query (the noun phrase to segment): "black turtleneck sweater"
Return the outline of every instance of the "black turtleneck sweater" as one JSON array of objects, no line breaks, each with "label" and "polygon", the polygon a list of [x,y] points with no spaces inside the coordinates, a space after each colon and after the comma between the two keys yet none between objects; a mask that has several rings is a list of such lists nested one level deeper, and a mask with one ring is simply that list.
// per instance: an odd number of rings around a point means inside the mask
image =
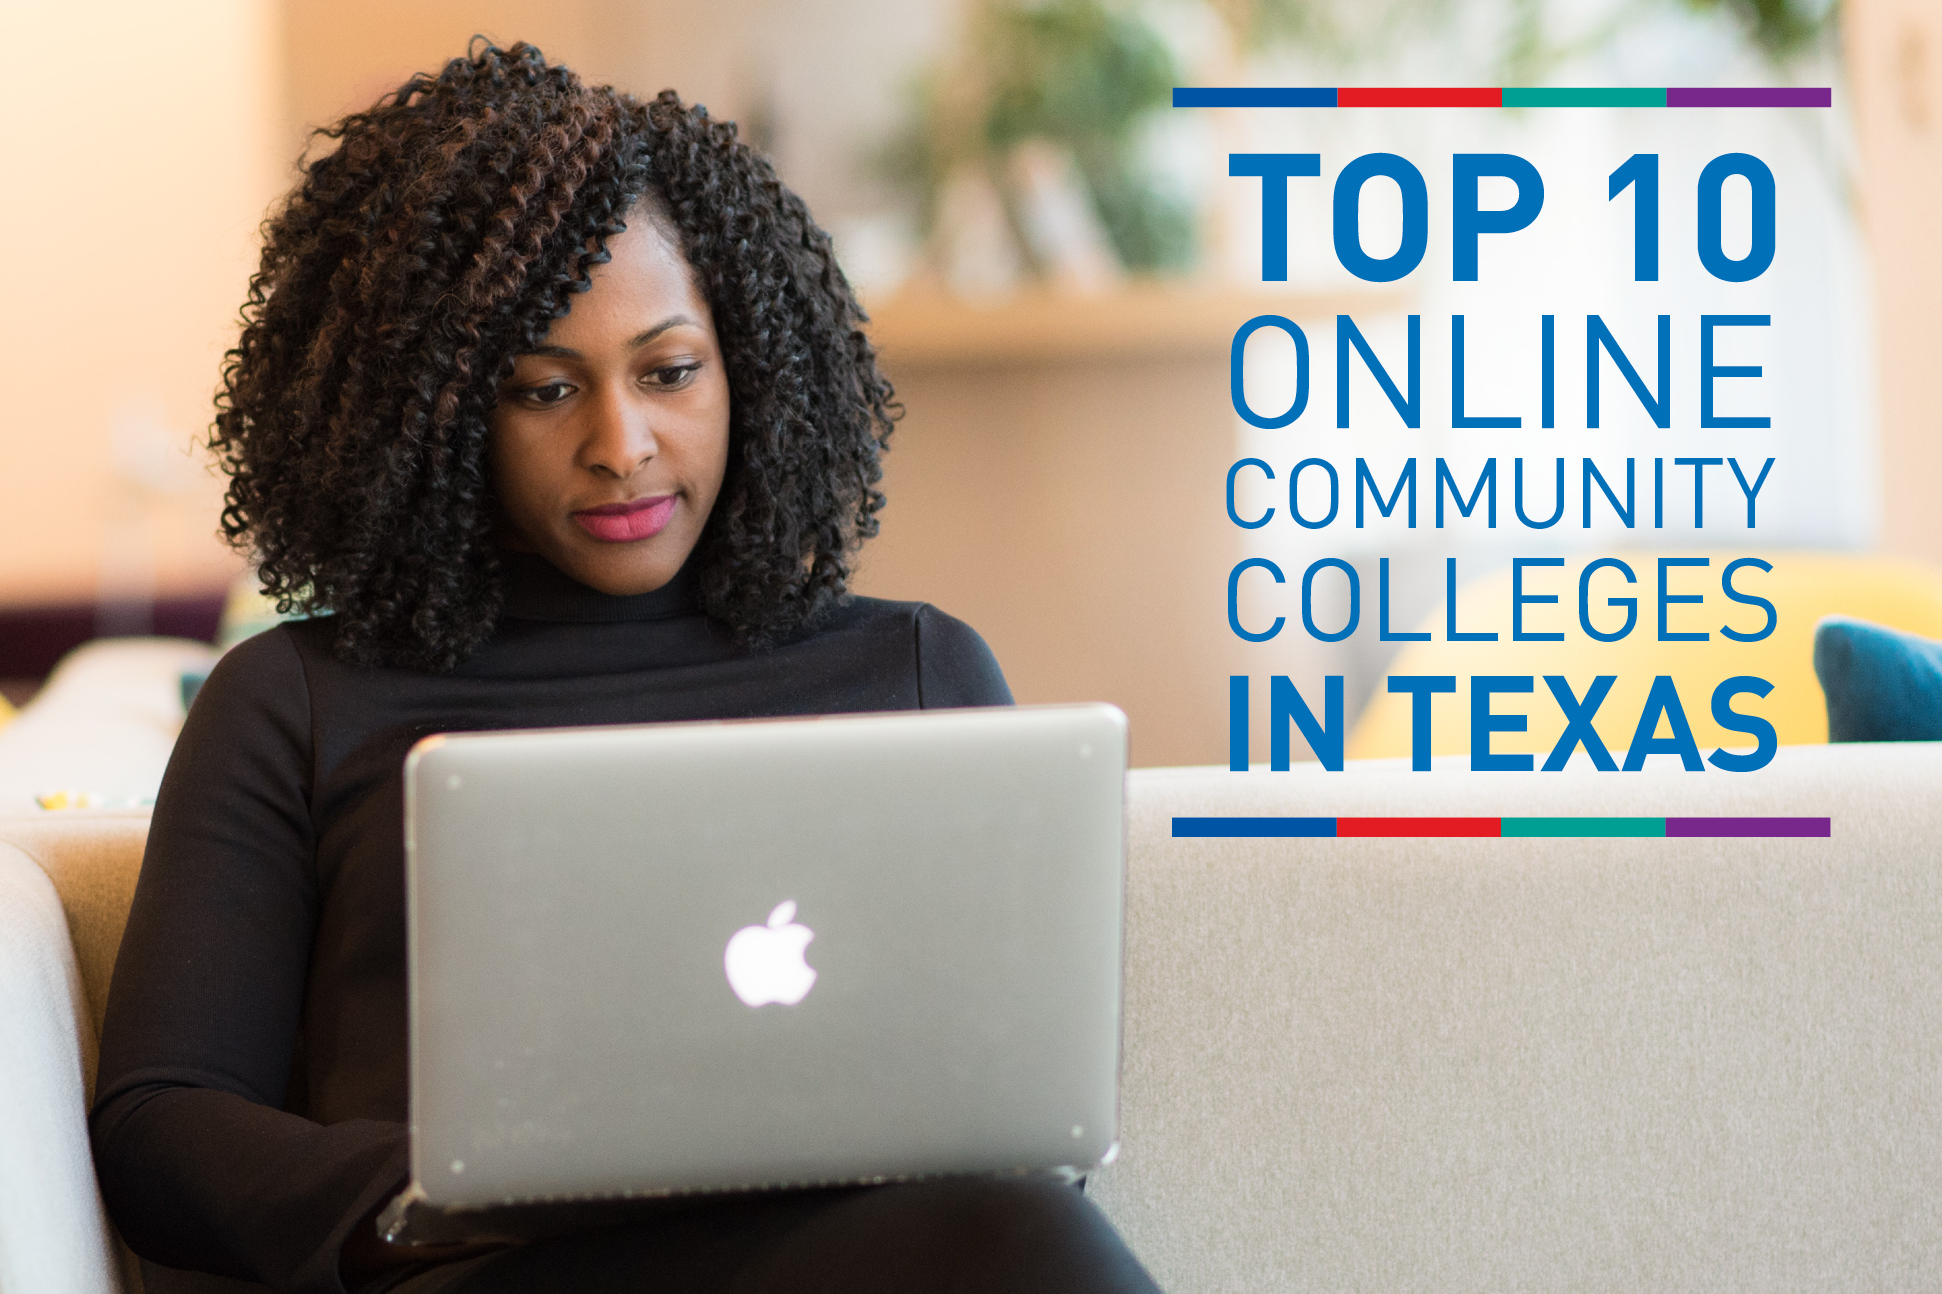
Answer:
[{"label": "black turtleneck sweater", "polygon": [[91,1125],[100,1184],[111,1216],[135,1252],[169,1267],[220,1273],[296,1291],[341,1291],[337,1254],[350,1228],[406,1180],[407,1077],[401,761],[417,739],[439,732],[1009,704],[1010,694],[993,656],[972,629],[926,605],[856,599],[830,613],[814,632],[764,652],[744,652],[696,608],[688,575],[640,597],[609,597],[573,582],[537,557],[509,562],[506,611],[494,637],[450,674],[350,667],[332,658],[327,620],[288,624],[240,644],[220,661],[193,704],[163,779],[109,999]]}]

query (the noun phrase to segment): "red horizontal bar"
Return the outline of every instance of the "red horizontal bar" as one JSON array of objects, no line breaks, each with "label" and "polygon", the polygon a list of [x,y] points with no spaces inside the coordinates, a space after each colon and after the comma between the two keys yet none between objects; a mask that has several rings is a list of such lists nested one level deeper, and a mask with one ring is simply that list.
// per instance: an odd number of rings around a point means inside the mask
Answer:
[{"label": "red horizontal bar", "polygon": [[1337,106],[1342,107],[1462,107],[1493,108],[1502,106],[1502,88],[1364,88],[1342,87],[1337,90]]},{"label": "red horizontal bar", "polygon": [[1450,838],[1459,837],[1498,838],[1501,834],[1501,819],[1496,817],[1341,817],[1336,819],[1337,838],[1366,837]]}]

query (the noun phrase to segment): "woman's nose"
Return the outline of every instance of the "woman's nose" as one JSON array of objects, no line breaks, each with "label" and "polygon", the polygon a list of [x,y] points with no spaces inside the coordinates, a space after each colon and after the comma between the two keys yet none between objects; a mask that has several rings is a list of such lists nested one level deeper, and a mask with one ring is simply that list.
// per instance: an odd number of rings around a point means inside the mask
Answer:
[{"label": "woman's nose", "polygon": [[629,400],[625,391],[605,391],[589,405],[589,419],[581,452],[582,465],[597,475],[626,480],[656,455],[658,447],[651,423],[651,411],[644,401]]}]

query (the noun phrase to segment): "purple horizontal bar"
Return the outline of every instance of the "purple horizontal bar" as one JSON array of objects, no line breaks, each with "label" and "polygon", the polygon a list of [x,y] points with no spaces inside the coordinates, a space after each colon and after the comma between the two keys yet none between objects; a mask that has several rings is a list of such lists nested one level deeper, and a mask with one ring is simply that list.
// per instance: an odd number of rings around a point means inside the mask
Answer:
[{"label": "purple horizontal bar", "polygon": [[1667,108],[1690,107],[1831,107],[1831,87],[1755,87],[1739,88],[1723,87],[1719,88],[1667,88],[1666,103]]},{"label": "purple horizontal bar", "polygon": [[1665,835],[1669,838],[1766,838],[1789,837],[1826,838],[1831,836],[1831,819],[1823,817],[1667,817]]}]

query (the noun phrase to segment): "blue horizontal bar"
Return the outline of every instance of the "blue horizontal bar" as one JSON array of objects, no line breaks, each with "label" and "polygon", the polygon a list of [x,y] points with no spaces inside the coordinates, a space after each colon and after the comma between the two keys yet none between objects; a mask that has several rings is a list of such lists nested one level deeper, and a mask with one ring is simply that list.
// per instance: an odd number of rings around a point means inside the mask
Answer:
[{"label": "blue horizontal bar", "polygon": [[1174,87],[1172,106],[1178,108],[1201,107],[1337,107],[1337,89],[1332,87]]},{"label": "blue horizontal bar", "polygon": [[1330,817],[1177,817],[1172,818],[1172,837],[1177,838],[1230,838],[1317,837],[1334,838],[1337,834],[1337,819]]}]

